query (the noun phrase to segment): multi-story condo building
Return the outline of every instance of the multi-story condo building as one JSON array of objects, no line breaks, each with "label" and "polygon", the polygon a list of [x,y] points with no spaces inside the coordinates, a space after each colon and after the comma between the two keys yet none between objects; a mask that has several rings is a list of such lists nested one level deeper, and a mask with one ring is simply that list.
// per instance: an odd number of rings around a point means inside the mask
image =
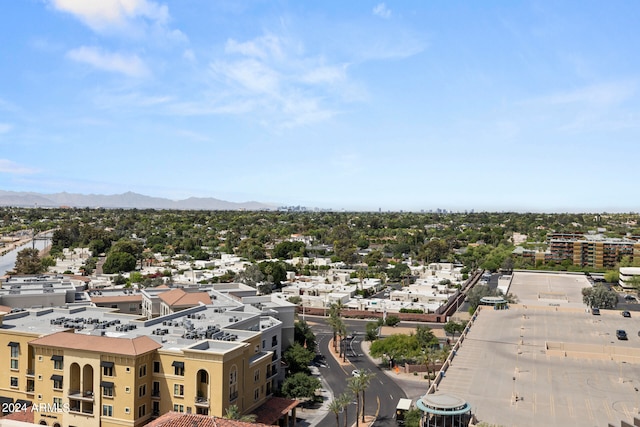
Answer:
[{"label": "multi-story condo building", "polygon": [[558,263],[567,260],[571,260],[573,265],[585,267],[601,268],[612,267],[621,260],[622,257],[627,256],[632,260],[635,258],[640,260],[640,242],[635,238],[609,238],[599,234],[581,234],[553,233],[548,236],[549,250],[551,254],[550,259]]},{"label": "multi-story condo building", "polygon": [[268,311],[253,304],[244,304],[219,294],[211,293],[214,297],[209,305],[202,304],[163,316],[151,318],[122,314],[110,308],[81,307],[29,309],[9,314],[0,314],[0,398],[35,409],[34,423],[61,427],[142,426],[153,418],[170,411],[221,416],[230,405],[235,404],[242,413],[250,413],[267,401],[283,378],[280,362],[285,345],[283,341],[283,322],[293,322],[294,305],[284,301],[273,301]]}]

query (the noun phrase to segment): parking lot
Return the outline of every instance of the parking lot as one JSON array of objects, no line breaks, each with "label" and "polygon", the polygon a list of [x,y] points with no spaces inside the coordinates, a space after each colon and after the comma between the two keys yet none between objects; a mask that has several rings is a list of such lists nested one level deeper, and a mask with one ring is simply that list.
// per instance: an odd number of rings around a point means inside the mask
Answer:
[{"label": "parking lot", "polygon": [[[619,425],[621,420],[631,422],[640,409],[640,336],[640,313],[631,313],[631,317],[623,317],[618,310],[601,310],[601,315],[592,315],[581,302],[581,288],[590,285],[584,276],[545,275],[537,276],[528,273],[521,277],[516,273],[510,292],[524,297],[520,303],[507,310],[482,309],[440,385],[439,390],[456,394],[468,401],[480,421],[507,426],[543,425],[566,426],[600,426],[610,424]],[[616,330],[626,330],[628,340],[618,340]]]}]

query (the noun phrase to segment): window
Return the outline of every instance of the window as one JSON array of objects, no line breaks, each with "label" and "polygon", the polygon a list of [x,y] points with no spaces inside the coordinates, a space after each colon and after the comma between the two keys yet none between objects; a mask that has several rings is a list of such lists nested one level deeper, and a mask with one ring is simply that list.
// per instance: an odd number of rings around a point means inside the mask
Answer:
[{"label": "window", "polygon": [[142,404],[144,405],[139,406],[138,411],[138,417],[142,417],[145,416],[146,412],[146,404]]},{"label": "window", "polygon": [[184,385],[180,384],[175,384],[174,387],[174,396],[183,396],[184,394]]},{"label": "window", "polygon": [[54,397],[53,399],[53,403],[54,407],[61,410],[63,407],[63,405],[62,398]]},{"label": "window", "polygon": [[20,343],[14,342],[9,342],[8,346],[10,346],[10,369],[13,370],[18,370],[19,366],[19,359],[18,361],[20,351],[19,344]]},{"label": "window", "polygon": [[63,386],[63,376],[59,375],[52,375],[51,378],[52,381],[53,379],[53,389],[61,390]]},{"label": "window", "polygon": [[13,387],[18,387],[18,378],[16,377],[10,377],[10,386]]},{"label": "window", "polygon": [[257,401],[259,398],[259,390],[257,387],[254,391],[254,401]]},{"label": "window", "polygon": [[103,394],[101,394],[105,397],[113,397],[114,395],[114,384],[115,383],[111,382],[101,381],[101,386],[103,390]]},{"label": "window", "polygon": [[139,387],[139,397],[142,397],[146,395],[146,384],[144,384]]},{"label": "window", "polygon": [[260,377],[260,372],[259,370],[255,370],[254,373],[254,382],[255,382],[259,381]]},{"label": "window", "polygon": [[158,361],[154,361],[153,364],[153,372],[155,373],[159,373],[160,371],[160,362]]},{"label": "window", "polygon": [[262,347],[264,350],[265,346],[265,340],[262,340]]},{"label": "window", "polygon": [[160,382],[156,381],[154,381],[152,387],[152,396],[155,397],[159,397],[160,395]]},{"label": "window", "polygon": [[139,377],[142,377],[146,376],[147,372],[147,368],[146,364],[141,366],[140,365],[139,372]]},{"label": "window", "polygon": [[125,407],[125,414],[129,414],[130,413],[130,409],[129,407]]},{"label": "window", "polygon": [[58,370],[62,370],[63,368],[63,356],[61,355],[53,355],[51,358],[54,364],[54,369]]},{"label": "window", "polygon": [[113,415],[113,406],[111,405],[103,405],[102,408],[102,414],[103,416],[112,417]]},{"label": "window", "polygon": [[273,336],[272,339],[272,347],[277,346],[278,342],[277,336]]},{"label": "window", "polygon": [[110,377],[114,376],[114,363],[112,362],[108,362],[104,361],[100,363],[103,371],[103,376],[107,376]]},{"label": "window", "polygon": [[180,376],[184,376],[184,362],[175,361],[171,364],[174,368],[174,375]]},{"label": "window", "polygon": [[183,413],[184,411],[184,405],[174,404],[173,406],[173,410],[174,412],[178,412]]}]

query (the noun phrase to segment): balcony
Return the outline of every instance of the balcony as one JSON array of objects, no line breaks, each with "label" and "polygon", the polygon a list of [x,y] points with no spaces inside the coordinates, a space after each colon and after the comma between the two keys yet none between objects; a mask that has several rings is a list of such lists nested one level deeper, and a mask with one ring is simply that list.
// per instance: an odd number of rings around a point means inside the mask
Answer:
[{"label": "balcony", "polygon": [[93,405],[88,405],[90,406],[85,405],[81,406],[77,405],[78,402],[70,402],[70,405],[69,412],[78,415],[93,416]]},{"label": "balcony", "polygon": [[69,390],[68,393],[68,398],[88,402],[93,402],[94,400],[94,395],[93,391],[86,391],[82,392],[79,390]]},{"label": "balcony", "polygon": [[206,397],[196,397],[195,400],[195,406],[198,407],[209,407],[209,399]]},{"label": "balcony", "polygon": [[160,397],[160,390],[152,390],[151,393],[151,397],[154,398],[159,399]]},{"label": "balcony", "polygon": [[34,377],[35,375],[35,370],[32,368],[28,369],[27,368],[26,375],[28,377]]},{"label": "balcony", "polygon": [[238,398],[238,392],[236,391],[231,393],[230,392],[229,400],[232,401]]}]

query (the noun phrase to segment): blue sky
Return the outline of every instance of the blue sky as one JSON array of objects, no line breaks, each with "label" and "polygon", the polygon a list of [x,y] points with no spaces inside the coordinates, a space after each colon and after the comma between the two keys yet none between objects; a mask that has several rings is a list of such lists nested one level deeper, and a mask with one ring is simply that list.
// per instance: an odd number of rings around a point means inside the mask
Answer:
[{"label": "blue sky", "polygon": [[177,200],[192,196],[349,210],[455,210],[578,212],[639,211],[637,162],[640,157],[640,53],[640,3],[633,1],[384,1],[303,1],[21,0],[0,5],[0,190],[116,194],[130,191]]}]

